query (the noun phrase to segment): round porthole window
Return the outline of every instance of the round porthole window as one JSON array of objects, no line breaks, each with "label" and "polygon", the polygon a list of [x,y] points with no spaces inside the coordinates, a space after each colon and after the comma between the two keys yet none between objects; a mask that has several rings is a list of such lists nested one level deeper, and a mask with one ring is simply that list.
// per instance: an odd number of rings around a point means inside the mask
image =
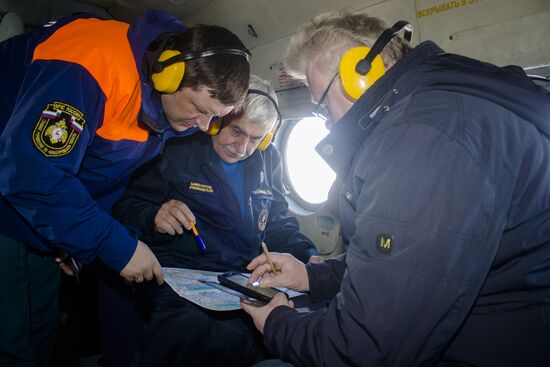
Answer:
[{"label": "round porthole window", "polygon": [[308,117],[300,120],[292,121],[284,141],[283,154],[285,163],[286,175],[286,182],[292,192],[292,198],[307,209],[314,209],[318,207],[327,200],[329,190],[336,177],[335,173],[317,153],[315,147],[328,133],[323,120],[315,117]]}]

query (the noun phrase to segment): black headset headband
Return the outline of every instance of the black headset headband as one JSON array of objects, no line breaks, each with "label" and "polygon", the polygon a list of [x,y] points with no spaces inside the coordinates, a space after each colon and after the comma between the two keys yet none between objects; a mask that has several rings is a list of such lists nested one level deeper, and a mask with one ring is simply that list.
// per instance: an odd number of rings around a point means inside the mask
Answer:
[{"label": "black headset headband", "polygon": [[412,38],[413,30],[411,24],[406,21],[401,20],[395,23],[392,27],[385,30],[377,39],[367,55],[356,66],[356,71],[358,74],[365,75],[370,71],[371,64],[376,56],[379,55],[388,42],[399,32],[404,28],[404,37],[409,43]]},{"label": "black headset headband", "polygon": [[166,67],[178,62],[182,62],[194,59],[208,57],[216,55],[225,54],[235,55],[244,57],[249,63],[250,58],[250,54],[246,51],[241,49],[231,48],[210,48],[203,51],[191,51],[187,53],[181,54],[176,55],[166,60],[162,61],[158,61],[154,64],[153,69],[153,73],[160,73]]},{"label": "black headset headband", "polygon": [[270,100],[274,107],[277,113],[277,120],[276,124],[279,124],[282,119],[280,112],[278,108],[278,104],[277,103],[272,96],[265,92],[257,89],[249,89],[247,93],[248,94],[256,94],[261,95],[265,97]]}]

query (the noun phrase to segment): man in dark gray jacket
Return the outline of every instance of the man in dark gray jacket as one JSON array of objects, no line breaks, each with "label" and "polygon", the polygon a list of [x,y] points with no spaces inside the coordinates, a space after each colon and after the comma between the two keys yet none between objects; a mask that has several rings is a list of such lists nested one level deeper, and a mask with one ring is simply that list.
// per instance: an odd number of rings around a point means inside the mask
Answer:
[{"label": "man in dark gray jacket", "polygon": [[270,352],[297,365],[320,366],[403,366],[436,365],[502,366],[549,366],[550,358],[550,95],[532,83],[518,66],[499,67],[446,52],[431,42],[424,42],[411,50],[396,33],[406,25],[401,23],[381,36],[385,26],[378,18],[343,13],[321,15],[299,29],[287,50],[286,65],[290,73],[307,82],[320,114],[324,113],[332,132],[318,145],[318,151],[337,173],[343,184],[338,195],[343,235],[349,246],[346,255],[320,264],[305,265],[288,256],[273,254],[272,259],[281,274],[265,276],[271,271],[263,255],[253,260],[248,269],[254,270],[251,282],[263,275],[261,286],[287,286],[309,292],[312,300],[331,299],[328,310],[304,314],[297,313],[283,296],[260,308],[243,302],[243,307],[252,316]]}]

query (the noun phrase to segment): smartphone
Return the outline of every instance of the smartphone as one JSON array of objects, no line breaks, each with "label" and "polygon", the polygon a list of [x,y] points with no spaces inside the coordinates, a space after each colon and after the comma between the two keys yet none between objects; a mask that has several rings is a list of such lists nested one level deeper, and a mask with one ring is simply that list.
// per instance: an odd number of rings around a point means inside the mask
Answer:
[{"label": "smartphone", "polygon": [[282,293],[287,294],[275,288],[263,288],[256,286],[254,286],[248,283],[249,279],[248,277],[239,272],[229,272],[218,275],[218,281],[223,285],[227,287],[237,291],[247,296],[258,300],[267,303],[278,293]]}]

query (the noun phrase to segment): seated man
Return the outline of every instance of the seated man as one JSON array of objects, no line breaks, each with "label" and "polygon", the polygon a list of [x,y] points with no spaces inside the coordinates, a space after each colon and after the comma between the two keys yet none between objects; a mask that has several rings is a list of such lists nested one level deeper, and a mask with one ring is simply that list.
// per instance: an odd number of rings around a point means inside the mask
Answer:
[{"label": "seated man", "polygon": [[[219,134],[211,136],[201,134],[188,138],[170,140],[160,158],[138,172],[113,211],[114,215],[132,231],[149,244],[162,266],[191,268],[218,271],[246,271],[246,265],[261,252],[261,244],[264,240],[272,251],[289,253],[306,263],[311,256],[318,254],[312,242],[300,232],[297,221],[287,215],[288,206],[282,194],[282,164],[280,155],[274,146],[259,144],[267,142],[280,120],[273,89],[253,75],[242,112],[223,118]],[[255,362],[254,344],[261,345],[261,338],[243,312],[209,312],[181,298],[165,283],[161,286],[151,283],[140,290],[148,319],[140,348],[141,365],[168,366],[184,365],[201,366],[240,366]],[[195,242],[189,222],[196,222],[207,248],[203,251]]]}]

